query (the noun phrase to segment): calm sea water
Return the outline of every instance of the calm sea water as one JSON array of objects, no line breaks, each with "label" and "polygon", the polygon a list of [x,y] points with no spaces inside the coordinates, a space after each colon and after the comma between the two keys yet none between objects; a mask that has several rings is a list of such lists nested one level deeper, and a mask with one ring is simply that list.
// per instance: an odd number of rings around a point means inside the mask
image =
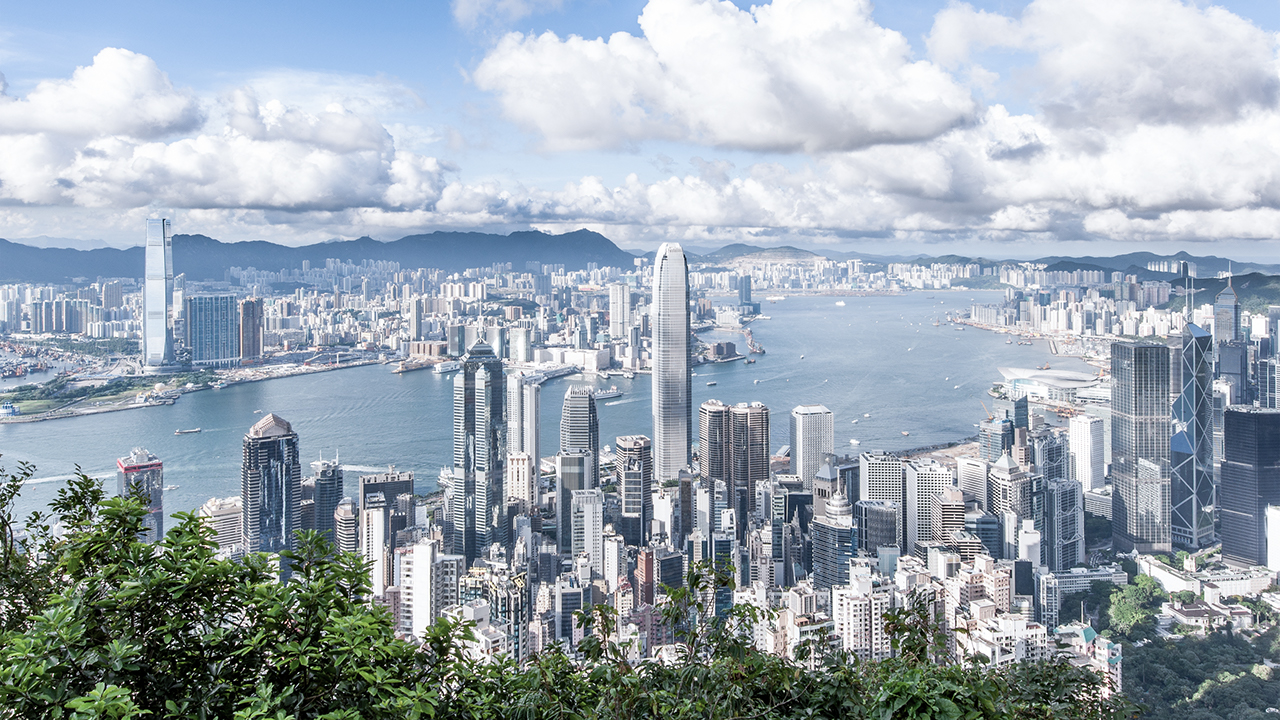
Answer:
[{"label": "calm sea water", "polygon": [[[985,414],[980,401],[990,402],[986,390],[1000,378],[997,366],[1032,367],[1048,362],[1065,369],[1087,369],[1079,360],[1053,359],[1045,341],[1029,346],[1006,344],[1006,336],[932,323],[949,309],[966,308],[972,298],[995,298],[995,292],[935,292],[893,297],[843,298],[789,298],[763,307],[769,318],[752,324],[754,336],[768,350],[752,366],[739,362],[699,366],[693,379],[694,407],[712,397],[727,403],[759,401],[770,407],[773,449],[789,443],[789,411],[798,404],[823,403],[834,412],[837,451],[900,450],[968,437]],[[192,510],[209,498],[238,495],[242,436],[263,412],[276,412],[298,431],[304,460],[339,455],[347,470],[348,495],[354,490],[357,474],[384,470],[387,464],[416,471],[419,493],[434,489],[439,468],[451,462],[451,378],[424,371],[395,375],[389,366],[378,365],[242,385],[185,395],[175,405],[36,423],[0,425],[0,465],[12,470],[20,460],[35,464],[38,473],[18,502],[21,515],[45,505],[77,465],[90,475],[113,478],[116,458],[141,445],[165,461],[166,483],[179,486],[165,494],[167,512]],[[542,448],[545,455],[557,450],[560,406],[565,390],[574,384],[617,385],[626,394],[599,404],[601,441],[628,434],[650,434],[649,377],[641,374],[633,380],[565,378],[545,383],[542,390]],[[744,347],[740,333],[716,332],[703,335],[705,341],[732,340]],[[173,431],[198,427],[202,433],[178,436]]]}]

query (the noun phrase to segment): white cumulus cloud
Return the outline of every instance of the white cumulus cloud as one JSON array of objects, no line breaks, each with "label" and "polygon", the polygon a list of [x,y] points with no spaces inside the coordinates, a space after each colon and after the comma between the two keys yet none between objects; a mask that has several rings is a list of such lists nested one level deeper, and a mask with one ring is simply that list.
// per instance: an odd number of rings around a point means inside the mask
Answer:
[{"label": "white cumulus cloud", "polygon": [[745,11],[719,0],[650,0],[640,17],[641,37],[619,32],[606,39],[508,33],[475,69],[474,80],[480,88],[496,93],[508,118],[539,133],[550,149],[616,147],[651,139],[672,139],[733,148],[810,152],[858,148],[878,143],[916,141],[933,137],[970,119],[976,107],[969,93],[933,63],[911,60],[909,45],[901,34],[875,24],[868,0],[780,0]]}]

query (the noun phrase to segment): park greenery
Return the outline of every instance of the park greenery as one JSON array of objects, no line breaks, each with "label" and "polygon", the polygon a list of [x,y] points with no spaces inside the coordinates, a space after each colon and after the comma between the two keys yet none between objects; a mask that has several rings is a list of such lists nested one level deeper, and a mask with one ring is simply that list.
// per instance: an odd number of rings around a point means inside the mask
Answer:
[{"label": "park greenery", "polygon": [[1124,648],[1124,683],[1126,694],[1147,708],[1143,717],[1153,720],[1259,720],[1275,717],[1265,709],[1280,707],[1280,680],[1266,663],[1280,661],[1280,633],[1273,628],[1251,638],[1225,630],[1213,632],[1204,637],[1188,636],[1175,639],[1162,639]]},{"label": "park greenery", "polygon": [[144,509],[139,497],[108,497],[99,482],[80,473],[61,488],[47,510],[21,521],[13,515],[14,499],[34,469],[24,466],[0,479],[0,718],[232,718],[239,720],[306,718],[660,718],[664,720],[750,718],[1104,719],[1134,716],[1135,708],[1122,698],[1104,699],[1098,675],[1062,660],[989,669],[976,662],[954,662],[930,608],[922,598],[888,618],[897,657],[873,663],[826,651],[801,665],[754,650],[747,629],[759,610],[737,605],[727,618],[708,618],[702,601],[730,577],[707,567],[696,567],[662,610],[679,648],[673,662],[634,662],[600,630],[616,621],[605,606],[578,616],[585,635],[576,658],[555,650],[537,655],[520,667],[507,660],[478,663],[464,649],[471,628],[441,620],[420,644],[398,639],[388,611],[370,603],[367,567],[359,556],[340,553],[315,532],[300,535],[297,550],[283,555],[289,570],[283,583],[275,560],[259,553],[237,561],[219,559],[211,528],[193,514],[181,513],[160,543],[140,542]]},{"label": "park greenery", "polygon": [[[63,405],[78,401],[114,398],[150,391],[154,388],[157,380],[156,376],[122,376],[98,385],[76,384],[66,375],[61,375],[45,383],[24,385],[7,392],[0,393],[0,401],[19,403],[38,403]],[[202,370],[165,376],[164,380],[168,389],[179,389],[189,384],[200,387],[217,381],[218,377],[213,370]]]}]

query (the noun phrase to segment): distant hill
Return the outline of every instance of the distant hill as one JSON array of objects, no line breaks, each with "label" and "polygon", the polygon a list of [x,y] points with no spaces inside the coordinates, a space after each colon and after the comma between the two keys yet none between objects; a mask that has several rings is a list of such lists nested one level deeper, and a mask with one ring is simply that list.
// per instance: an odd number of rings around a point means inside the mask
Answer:
[{"label": "distant hill", "polygon": [[[506,236],[481,233],[445,232],[408,236],[392,242],[382,242],[369,238],[292,247],[261,241],[225,243],[203,235],[174,235],[174,270],[194,280],[223,280],[227,269],[234,266],[270,271],[299,268],[305,259],[314,266],[323,265],[326,259],[398,261],[405,268],[429,267],[455,271],[509,261],[519,271],[530,261],[564,265],[569,269],[584,269],[593,262],[601,266],[631,267],[635,256],[622,250],[604,236],[586,229],[553,236],[539,231],[516,232]],[[75,278],[120,277],[139,277],[143,276],[143,248],[83,250],[33,247],[0,239],[0,282],[68,282]]]},{"label": "distant hill", "polygon": [[[1255,273],[1235,276],[1230,280],[1242,309],[1254,312],[1266,312],[1268,305],[1280,305],[1280,276]],[[1216,297],[1227,285],[1227,279],[1208,278],[1194,280],[1195,296],[1194,302],[1196,306],[1213,303]],[[1174,297],[1168,305],[1171,310],[1181,310],[1185,302],[1184,297]]]}]

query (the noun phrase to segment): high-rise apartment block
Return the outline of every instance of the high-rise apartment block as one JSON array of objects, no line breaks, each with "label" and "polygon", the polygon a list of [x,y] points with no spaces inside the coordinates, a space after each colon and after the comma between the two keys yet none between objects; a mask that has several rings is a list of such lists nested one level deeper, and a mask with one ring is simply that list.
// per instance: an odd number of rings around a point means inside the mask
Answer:
[{"label": "high-rise apartment block", "polygon": [[239,307],[239,356],[241,363],[251,363],[261,359],[263,352],[264,322],[264,306],[262,298],[249,298],[241,301]]},{"label": "high-rise apartment block", "polygon": [[609,284],[609,333],[613,341],[626,340],[628,336],[628,330],[631,324],[630,314],[631,304],[630,299],[631,295],[629,286],[624,283]]},{"label": "high-rise apartment block", "polygon": [[201,294],[186,296],[183,301],[185,322],[185,345],[193,365],[208,367],[230,367],[240,362],[240,309],[234,294]]}]

